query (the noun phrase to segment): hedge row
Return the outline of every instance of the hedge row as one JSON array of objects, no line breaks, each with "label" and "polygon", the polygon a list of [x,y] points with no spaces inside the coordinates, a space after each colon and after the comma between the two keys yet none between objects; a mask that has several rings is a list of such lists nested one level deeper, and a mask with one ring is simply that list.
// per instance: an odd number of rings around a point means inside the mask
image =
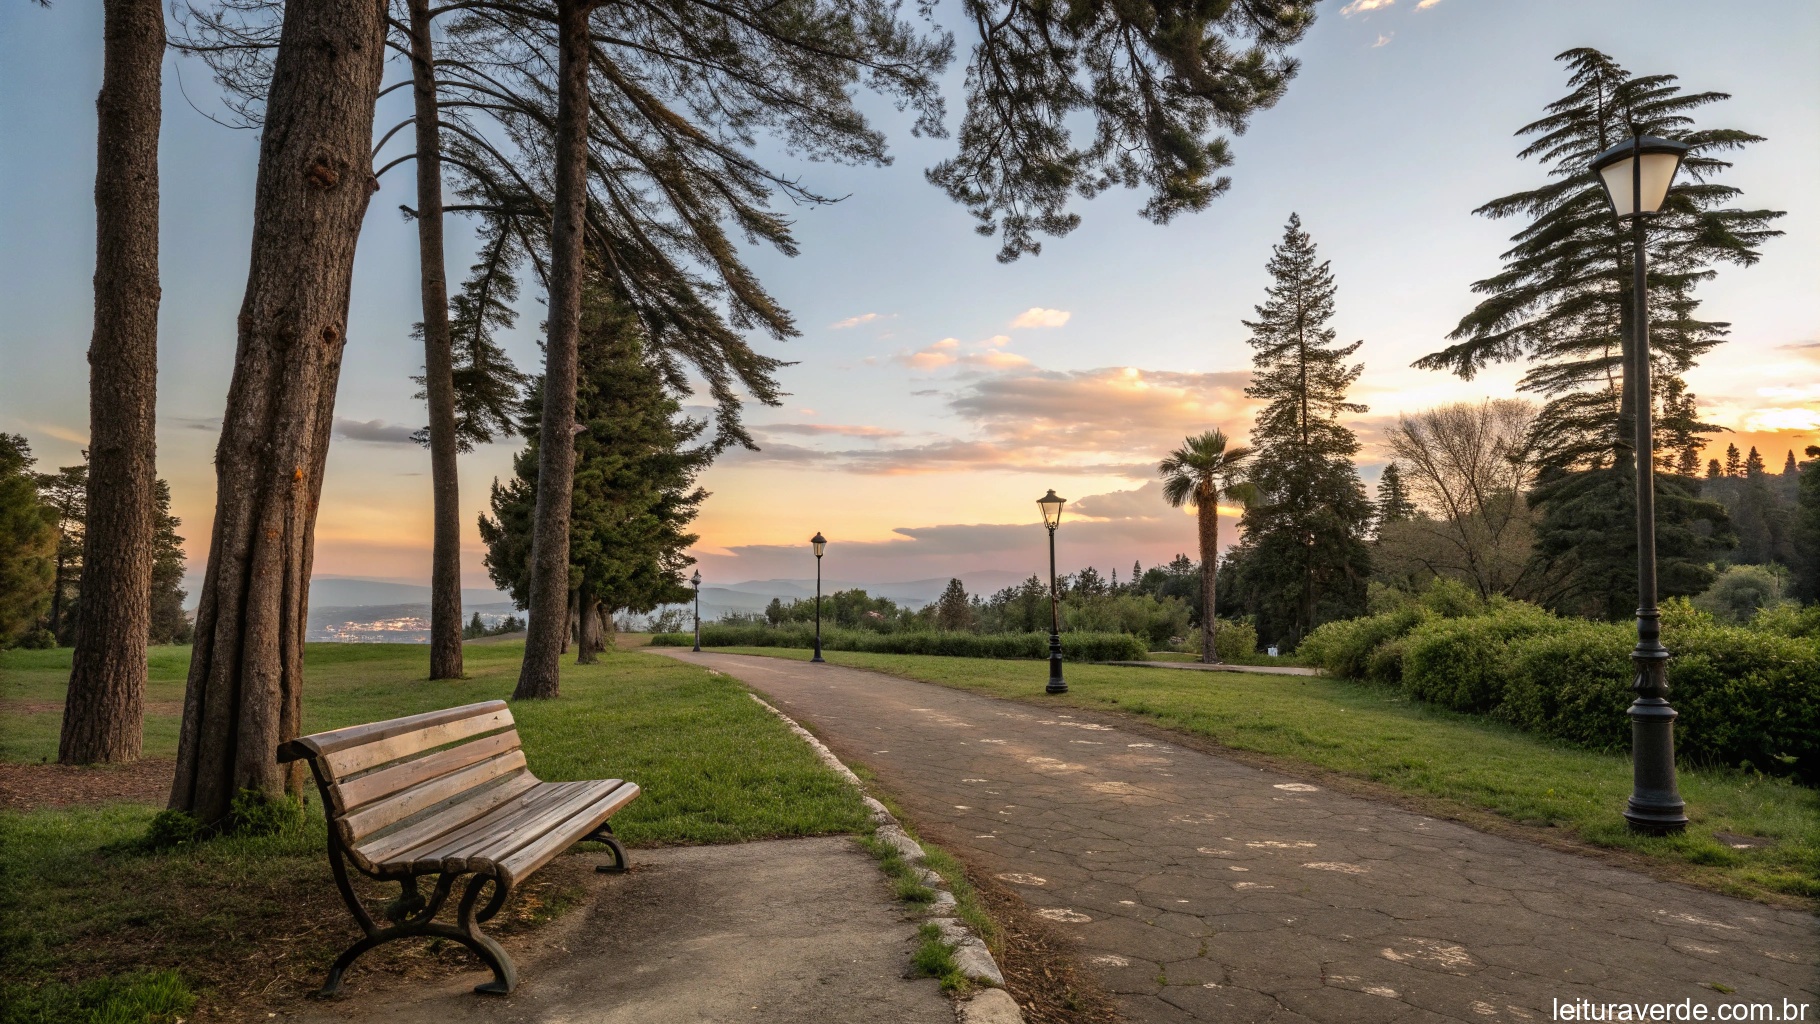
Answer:
[{"label": "hedge row", "polygon": [[[1494,600],[1472,614],[1448,615],[1422,602],[1377,615],[1323,625],[1308,637],[1298,653],[1331,674],[1398,686],[1411,697],[1463,712],[1488,715],[1527,730],[1599,749],[1628,750],[1631,728],[1625,711],[1633,699],[1630,652],[1635,640],[1633,625],[1560,618],[1529,604]],[[1680,756],[1699,763],[1722,763],[1820,782],[1820,638],[1789,635],[1771,629],[1719,625],[1681,600],[1665,606],[1663,640],[1672,655],[1668,668],[1670,699],[1679,714],[1675,740]]]},{"label": "hedge row", "polygon": [[[909,632],[884,634],[863,630],[823,629],[823,650],[1010,659],[1045,659],[1049,656],[1048,633],[976,634],[961,632]],[[814,647],[814,629],[788,626],[778,627],[703,624],[701,642],[704,647],[779,647],[805,649]],[[1074,661],[1144,660],[1147,652],[1143,638],[1124,633],[1070,632],[1061,635],[1064,658]],[[656,635],[651,642],[658,646],[692,646],[693,633],[672,633]]]}]

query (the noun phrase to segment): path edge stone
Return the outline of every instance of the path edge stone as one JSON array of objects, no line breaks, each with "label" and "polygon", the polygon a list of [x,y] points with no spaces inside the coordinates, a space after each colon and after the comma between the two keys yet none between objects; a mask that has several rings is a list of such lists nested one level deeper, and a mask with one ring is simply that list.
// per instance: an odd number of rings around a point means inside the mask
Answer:
[{"label": "path edge stone", "polygon": [[[1023,1024],[1023,1015],[1015,1000],[1004,989],[1004,977],[986,944],[965,922],[954,916],[932,916],[929,922],[941,930],[944,941],[951,945],[958,968],[969,980],[989,984],[970,999],[956,1003],[957,1019],[963,1024]],[[905,832],[901,824],[884,804],[866,793],[858,776],[812,733],[776,707],[751,692],[746,695],[776,717],[808,745],[822,762],[858,789],[876,827],[875,836],[897,848],[907,861],[919,865],[925,854],[920,844]],[[956,906],[955,898],[936,872],[922,867],[921,881],[937,892],[930,911],[932,915],[940,915]]]}]

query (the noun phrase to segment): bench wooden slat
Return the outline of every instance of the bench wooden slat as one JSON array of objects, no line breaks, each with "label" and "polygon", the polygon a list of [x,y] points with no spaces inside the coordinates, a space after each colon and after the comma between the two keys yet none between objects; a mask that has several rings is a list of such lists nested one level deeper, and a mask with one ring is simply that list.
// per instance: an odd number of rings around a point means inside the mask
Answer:
[{"label": "bench wooden slat", "polygon": [[499,777],[526,767],[522,750],[515,748],[504,753],[364,806],[360,810],[339,817],[350,846],[385,827]]},{"label": "bench wooden slat", "polygon": [[402,851],[430,842],[476,820],[518,798],[528,791],[543,784],[528,771],[515,774],[499,785],[483,791],[476,796],[451,805],[425,819],[351,848],[367,871],[378,870],[380,864]]},{"label": "bench wooden slat", "polygon": [[565,820],[611,786],[619,785],[619,779],[600,782],[547,783],[526,795],[517,806],[500,811],[426,846],[398,854],[393,863],[425,871],[430,865],[446,864],[455,870],[474,870],[467,865],[478,858],[483,868]]},{"label": "bench wooden slat", "polygon": [[509,709],[501,709],[455,721],[436,724],[397,735],[332,752],[322,759],[332,778],[339,779],[445,744],[499,729],[513,727],[514,721]]},{"label": "bench wooden slat", "polygon": [[502,884],[510,886],[518,879],[529,875],[595,829],[638,795],[640,791],[636,784],[623,783],[573,815],[559,827],[551,829],[536,841],[523,846],[502,861],[494,858]]},{"label": "bench wooden slat", "polygon": [[396,764],[331,786],[329,792],[336,811],[344,814],[364,805],[521,746],[516,730],[510,730],[466,743],[417,759]]},{"label": "bench wooden slat", "polygon": [[279,754],[281,760],[290,761],[308,757],[321,757],[352,747],[368,744],[441,725],[500,712],[505,712],[509,724],[509,708],[503,700],[492,700],[449,709],[328,731],[298,738],[281,746]]}]

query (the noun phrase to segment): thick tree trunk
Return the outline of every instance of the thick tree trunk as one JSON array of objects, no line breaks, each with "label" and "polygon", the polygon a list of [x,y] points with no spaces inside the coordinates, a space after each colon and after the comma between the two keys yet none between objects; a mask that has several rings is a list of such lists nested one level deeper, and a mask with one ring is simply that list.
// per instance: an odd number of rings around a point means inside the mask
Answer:
[{"label": "thick tree trunk", "polygon": [[1218,662],[1216,642],[1217,624],[1215,598],[1215,580],[1218,546],[1217,497],[1204,497],[1198,507],[1198,517],[1203,597],[1201,661],[1211,665]]},{"label": "thick tree trunk", "polygon": [[581,610],[577,664],[598,664],[598,655],[604,648],[604,636],[600,616],[600,602],[597,597],[589,596],[582,603]]},{"label": "thick tree trunk", "polygon": [[436,90],[429,0],[410,0],[418,203],[417,214],[425,355],[425,391],[428,405],[433,517],[433,547],[431,592],[430,679],[460,679],[464,673],[461,633],[460,512],[455,395],[444,249],[440,126]]},{"label": "thick tree trunk", "polygon": [[246,789],[268,797],[302,790],[295,764],[283,771],[274,759],[278,744],[298,734],[307,594],[316,519],[345,335],[355,249],[370,195],[378,187],[371,168],[372,122],[384,61],[384,0],[288,0],[268,98],[255,195],[254,230],[246,296],[239,316],[236,363],[216,456],[218,498],[197,621],[171,805],[213,823],[224,817],[234,796]]},{"label": "thick tree trunk", "polygon": [[581,236],[586,184],[587,102],[590,0],[557,0],[559,52],[554,198],[545,382],[531,565],[529,622],[525,653],[514,698],[552,698],[559,695],[559,676],[569,571],[569,531],[575,457],[573,439],[583,256]]},{"label": "thick tree trunk", "polygon": [[58,758],[65,764],[134,761],[141,755],[156,508],[155,431],[158,309],[160,304],[158,151],[165,28],[160,0],[108,0],[104,9],[104,76],[98,103],[97,230],[94,325],[89,352],[91,416],[83,596],[77,611],[76,643]]}]

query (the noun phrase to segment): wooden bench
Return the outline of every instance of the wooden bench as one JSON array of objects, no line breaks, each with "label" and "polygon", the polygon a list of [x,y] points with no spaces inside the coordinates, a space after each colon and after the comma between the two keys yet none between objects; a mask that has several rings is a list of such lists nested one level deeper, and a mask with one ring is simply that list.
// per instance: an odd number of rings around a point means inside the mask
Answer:
[{"label": "wooden bench", "polygon": [[[338,995],[345,970],[365,951],[398,937],[437,936],[459,941],[491,967],[495,980],[475,988],[478,993],[507,994],[516,986],[516,970],[506,951],[478,928],[498,911],[515,886],[578,841],[604,842],[615,859],[601,871],[625,871],[626,851],[613,835],[607,820],[639,795],[638,785],[618,779],[553,783],[542,782],[529,772],[508,704],[497,700],[315,734],[286,742],[278,750],[279,762],[307,760],[318,784],[328,822],[328,853],[337,886],[365,935],[337,958],[319,995]],[[381,912],[388,922],[381,926],[359,901],[350,883],[346,863],[374,879],[401,884],[401,895]],[[463,890],[454,925],[434,921],[462,875],[473,875]],[[433,874],[439,877],[428,899],[418,892],[418,877]],[[479,897],[490,881],[493,893],[483,906]]]}]

